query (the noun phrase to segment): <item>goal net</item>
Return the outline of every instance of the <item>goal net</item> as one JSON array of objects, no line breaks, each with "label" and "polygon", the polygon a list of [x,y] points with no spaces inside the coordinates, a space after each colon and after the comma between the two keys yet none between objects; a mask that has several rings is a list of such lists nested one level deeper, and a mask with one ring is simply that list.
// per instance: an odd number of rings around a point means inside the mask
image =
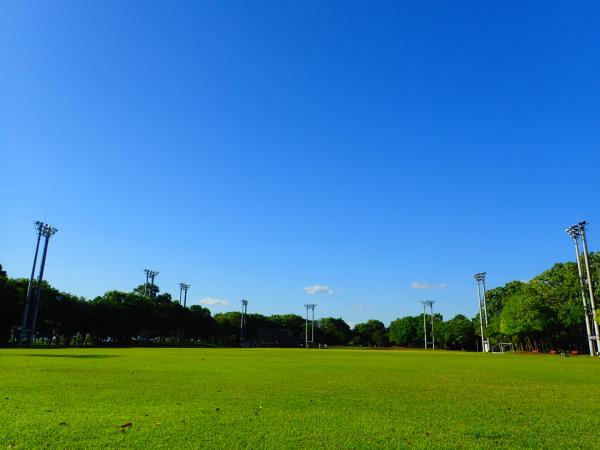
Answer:
[{"label": "goal net", "polygon": [[513,350],[513,344],[511,343],[499,343],[491,346],[491,351],[492,353],[503,354],[504,352],[508,352]]}]

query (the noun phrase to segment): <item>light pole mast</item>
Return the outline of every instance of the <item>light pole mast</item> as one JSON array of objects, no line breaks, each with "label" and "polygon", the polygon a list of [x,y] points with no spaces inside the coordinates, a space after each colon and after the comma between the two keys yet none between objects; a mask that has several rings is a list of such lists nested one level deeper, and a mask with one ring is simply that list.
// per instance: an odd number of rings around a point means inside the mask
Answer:
[{"label": "light pole mast", "polygon": [[586,236],[586,228],[587,222],[583,221],[579,223],[581,235],[582,245],[587,275],[587,280],[589,293],[591,314],[591,319],[594,329],[595,344],[596,348],[595,352],[597,356],[600,356],[600,343],[599,339],[600,335],[597,321],[596,320],[596,310],[594,286],[592,273],[588,255],[588,252]]},{"label": "light pole mast", "polygon": [[154,297],[155,295],[154,289],[155,285],[154,280],[155,282],[155,277],[159,275],[159,272],[151,269],[145,269],[144,271],[146,275],[145,294],[145,295]]},{"label": "light pole mast", "polygon": [[32,346],[35,335],[39,306],[41,298],[42,284],[45,267],[48,246],[50,237],[54,235],[58,230],[54,227],[44,223],[41,235],[45,237],[44,247],[42,255],[42,259],[39,272],[36,292],[36,296],[31,327],[28,338],[28,345]]},{"label": "light pole mast", "polygon": [[581,230],[582,228],[580,224],[576,224],[567,228],[565,231],[573,240],[576,252],[576,258],[581,291],[583,308],[584,310],[584,319],[590,356],[594,356],[595,352],[594,345],[594,339],[598,345],[597,335],[594,336],[592,325],[593,318],[591,310],[592,309],[588,301],[585,284],[583,270],[581,262],[581,257],[579,245],[579,239],[581,236]]},{"label": "light pole mast", "polygon": [[432,345],[432,349],[435,350],[435,340],[434,327],[434,323],[433,304],[436,302],[434,301],[429,301],[430,310],[431,316],[431,327]]},{"label": "light pole mast", "polygon": [[242,347],[246,345],[246,318],[248,301],[246,300],[241,300],[242,306],[241,314],[240,335],[240,344]]},{"label": "light pole mast", "polygon": [[431,308],[430,309],[431,317],[431,325],[432,345],[432,349],[435,349],[434,328],[433,305],[436,301],[429,300],[425,300],[420,302],[423,306],[423,314],[424,336],[424,348],[426,349],[428,348],[427,333],[427,326],[426,315],[427,307]]},{"label": "light pole mast", "polygon": [[[486,272],[481,272],[473,275],[474,280],[477,282],[477,287],[479,306],[480,330],[481,334],[482,348],[482,352],[489,352],[489,342],[485,339],[484,330],[484,320],[486,328],[488,324],[487,307],[485,295],[485,280]],[[483,297],[482,294],[482,287],[483,289]]]},{"label": "light pole mast", "polygon": [[27,339],[28,341],[28,333],[29,311],[30,307],[33,284],[37,262],[41,237],[44,225],[44,223],[36,220],[35,225],[37,232],[37,240],[33,263],[33,264],[29,281],[27,291],[25,304],[18,344],[20,348]]},{"label": "light pole mast", "polygon": [[428,344],[427,341],[427,336],[426,313],[426,306],[425,301],[421,301],[421,302],[423,305],[423,317],[424,337],[424,349],[427,349]]},{"label": "light pole mast", "polygon": [[182,291],[184,295],[183,302],[184,309],[186,307],[187,301],[187,292],[190,286],[192,285],[182,282],[180,283],[179,284],[180,288],[179,301],[180,305],[182,302]]},{"label": "light pole mast", "polygon": [[146,277],[146,281],[144,285],[144,295],[147,296],[149,291],[148,286],[149,288],[149,281],[150,269],[144,269],[144,270]]},{"label": "light pole mast", "polygon": [[[314,310],[317,305],[315,304],[305,304],[306,311],[305,332],[305,348],[308,348],[308,344],[310,343],[314,343]],[[312,310],[311,333],[311,339],[309,342],[308,337],[308,331],[309,313],[309,309]]]}]

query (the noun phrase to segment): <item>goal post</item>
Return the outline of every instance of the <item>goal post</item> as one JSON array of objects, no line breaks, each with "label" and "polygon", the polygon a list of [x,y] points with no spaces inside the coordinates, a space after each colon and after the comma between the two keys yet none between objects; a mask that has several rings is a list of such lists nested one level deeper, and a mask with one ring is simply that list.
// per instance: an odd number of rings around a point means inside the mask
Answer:
[{"label": "goal post", "polygon": [[491,353],[499,354],[503,354],[503,353],[512,351],[513,349],[513,344],[511,343],[504,343],[500,342],[491,346]]}]

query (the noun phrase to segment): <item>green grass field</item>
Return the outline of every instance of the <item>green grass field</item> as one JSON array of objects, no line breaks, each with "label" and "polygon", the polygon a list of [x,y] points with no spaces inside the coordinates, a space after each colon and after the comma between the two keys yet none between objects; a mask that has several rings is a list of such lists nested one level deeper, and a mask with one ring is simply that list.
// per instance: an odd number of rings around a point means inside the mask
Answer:
[{"label": "green grass field", "polygon": [[600,447],[600,361],[579,357],[475,354],[454,352],[272,349],[0,349],[0,446],[6,448],[88,448],[93,447],[130,448],[372,448],[430,447],[585,448]]}]

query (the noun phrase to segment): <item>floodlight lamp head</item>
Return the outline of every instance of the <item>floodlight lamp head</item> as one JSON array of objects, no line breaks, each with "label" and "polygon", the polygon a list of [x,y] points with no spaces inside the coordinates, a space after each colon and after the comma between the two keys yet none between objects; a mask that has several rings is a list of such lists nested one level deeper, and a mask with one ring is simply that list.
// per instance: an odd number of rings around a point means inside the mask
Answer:
[{"label": "floodlight lamp head", "polygon": [[577,240],[579,237],[581,233],[581,226],[580,224],[576,224],[567,228],[565,231],[572,239]]},{"label": "floodlight lamp head", "polygon": [[244,300],[246,299],[242,300],[241,301],[242,305],[246,305],[248,304],[248,300]]},{"label": "floodlight lamp head", "polygon": [[55,234],[58,230],[58,229],[48,224],[43,224],[42,234],[46,237],[48,237],[48,238]]},{"label": "floodlight lamp head", "polygon": [[484,281],[486,273],[487,272],[481,272],[473,275],[473,278],[477,281]]}]

